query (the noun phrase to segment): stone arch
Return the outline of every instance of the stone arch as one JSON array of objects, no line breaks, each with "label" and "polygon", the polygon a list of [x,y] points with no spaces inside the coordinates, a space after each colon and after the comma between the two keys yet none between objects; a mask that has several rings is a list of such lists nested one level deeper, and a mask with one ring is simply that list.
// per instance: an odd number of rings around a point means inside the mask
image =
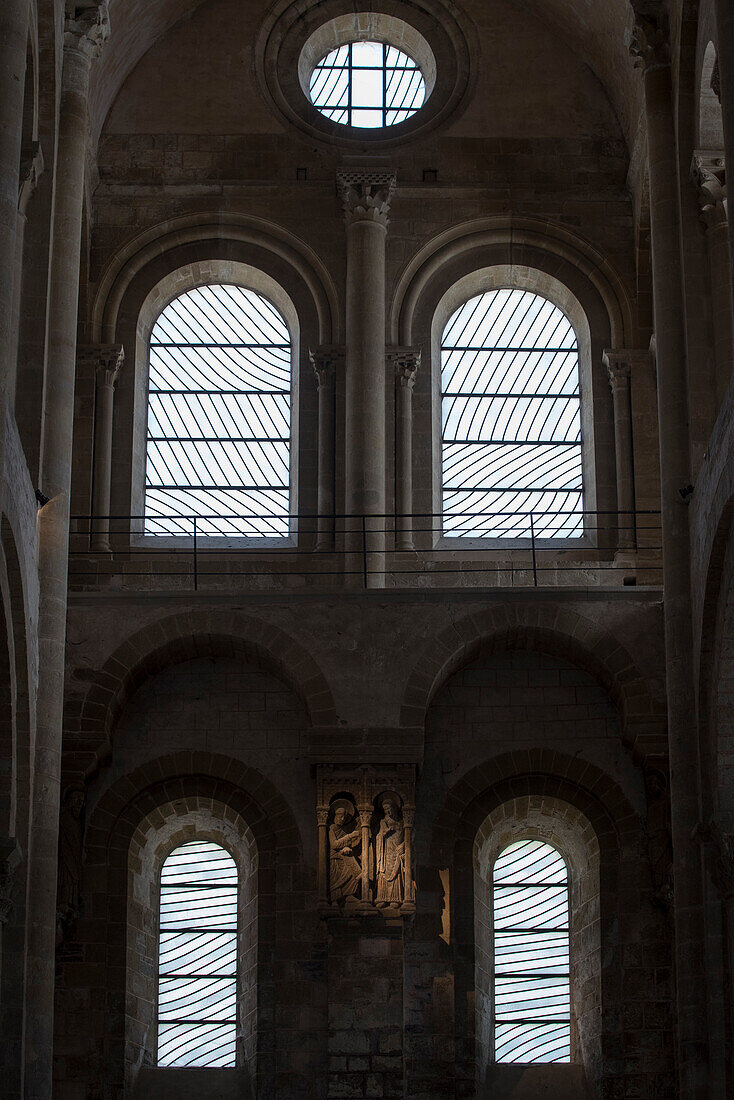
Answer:
[{"label": "stone arch", "polygon": [[30,747],[31,727],[28,652],[27,647],[25,595],[26,589],[14,534],[8,519],[3,515],[0,525],[0,650],[0,759],[3,763],[0,773],[9,786],[0,788],[0,835],[15,836],[20,823],[15,819],[19,803],[23,806],[29,792],[30,772]]},{"label": "stone arch", "polygon": [[[622,1040],[622,985],[619,979],[623,963],[618,924],[620,886],[637,880],[641,851],[642,825],[625,795],[606,772],[582,759],[548,749],[530,749],[505,753],[472,769],[451,788],[436,815],[430,832],[428,865],[425,876],[443,896],[449,915],[448,941],[455,982],[454,1038],[458,1062],[464,1062],[464,1073],[471,1078],[475,1072],[476,1044],[474,1029],[475,940],[474,907],[476,846],[495,823],[520,821],[545,804],[565,805],[567,818],[575,817],[581,833],[588,839],[598,865],[601,960],[600,987],[604,1010],[599,1047],[602,1051]],[[589,1068],[596,1078],[614,1076],[614,1060],[607,1058]]]},{"label": "stone arch", "polygon": [[474,268],[518,264],[544,271],[567,283],[585,310],[592,324],[606,321],[606,335],[614,347],[635,346],[636,331],[631,299],[622,278],[607,258],[592,245],[567,229],[544,220],[503,215],[465,222],[444,231],[426,243],[408,262],[398,279],[389,314],[389,332],[394,343],[409,345],[413,342],[420,312],[425,309],[423,299],[429,297],[436,302],[446,286]]},{"label": "stone arch", "polygon": [[[141,233],[117,252],[108,263],[100,278],[90,317],[93,340],[111,342],[118,338],[118,322],[122,305],[134,281],[148,268],[160,267],[160,260],[170,256],[163,267],[170,271],[181,264],[173,258],[188,246],[193,246],[194,259],[205,259],[206,246],[216,242],[229,246],[227,254],[230,259],[248,259],[238,253],[253,248],[279,262],[306,287],[318,320],[318,338],[321,343],[338,342],[342,337],[342,323],[338,295],[333,279],[320,258],[305,242],[280,226],[265,219],[249,215],[231,213],[223,217],[212,214],[187,215],[169,220]],[[158,280],[152,276],[148,289]]]},{"label": "stone arch", "polygon": [[123,642],[92,677],[93,681],[83,701],[79,719],[79,733],[95,746],[97,764],[109,754],[115,725],[127,701],[145,680],[170,665],[198,657],[233,656],[251,660],[280,678],[302,699],[313,725],[334,725],[336,713],[330,688],[314,659],[293,639],[276,627],[256,619],[233,612],[212,612],[192,610],[165,618],[146,626]]},{"label": "stone arch", "polygon": [[[75,986],[87,985],[87,995],[105,1004],[105,1017],[110,1023],[110,1032],[102,1038],[91,1036],[87,1061],[90,1084],[105,1080],[116,1096],[123,1093],[125,1069],[125,999],[128,931],[126,924],[131,862],[139,856],[148,831],[169,818],[218,814],[243,835],[257,855],[256,891],[258,962],[257,1050],[252,1052],[253,1095],[270,1095],[272,1066],[266,1056],[276,1041],[277,1026],[271,1006],[276,998],[275,971],[276,946],[283,931],[274,917],[287,914],[290,921],[304,920],[307,894],[292,889],[292,876],[298,873],[303,861],[301,836],[289,805],[275,786],[258,771],[230,758],[209,752],[179,752],[151,761],[116,782],[102,794],[94,808],[85,831],[81,914],[61,955],[60,996],[69,995],[70,1018],[64,1018],[63,1026],[85,1030],[85,1019],[74,1020]],[[89,966],[77,972],[72,962],[89,951]],[[96,944],[107,944],[105,953],[95,951]],[[67,971],[64,959],[72,964]]]},{"label": "stone arch", "polygon": [[640,759],[649,753],[665,756],[665,716],[661,705],[652,696],[649,685],[629,653],[616,637],[597,623],[568,608],[549,603],[502,605],[465,618],[445,629],[428,643],[408,678],[401,709],[401,724],[424,727],[428,707],[437,691],[453,672],[471,660],[483,648],[532,648],[564,656],[593,675],[608,692],[620,711],[623,741]]}]

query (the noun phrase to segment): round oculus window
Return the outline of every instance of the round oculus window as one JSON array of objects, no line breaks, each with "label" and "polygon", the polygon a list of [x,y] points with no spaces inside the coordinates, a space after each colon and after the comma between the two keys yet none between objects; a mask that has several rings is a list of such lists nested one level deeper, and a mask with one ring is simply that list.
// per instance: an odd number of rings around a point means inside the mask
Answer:
[{"label": "round oculus window", "polygon": [[311,75],[309,91],[312,104],[326,118],[341,125],[367,129],[385,128],[407,121],[422,107],[427,95],[426,81],[419,66],[409,55],[387,42],[366,40],[349,42],[332,50],[317,63]]}]

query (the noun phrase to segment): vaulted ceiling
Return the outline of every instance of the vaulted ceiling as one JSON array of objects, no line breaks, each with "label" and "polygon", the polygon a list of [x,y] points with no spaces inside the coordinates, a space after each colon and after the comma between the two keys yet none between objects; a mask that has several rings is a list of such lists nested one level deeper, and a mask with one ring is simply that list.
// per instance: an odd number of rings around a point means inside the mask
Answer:
[{"label": "vaulted ceiling", "polygon": [[[583,57],[605,87],[631,148],[638,127],[641,104],[641,80],[633,70],[625,40],[632,15],[630,0],[511,0],[525,14],[545,24]],[[125,80],[148,50],[179,21],[186,18],[203,5],[217,5],[214,0],[109,0],[112,37],[94,69],[90,104],[93,138],[98,139],[111,105]],[[249,9],[254,26],[258,26],[270,6],[265,0],[243,0],[242,6]],[[463,0],[462,5],[469,16],[477,5],[486,10],[487,0]],[[364,6],[372,9],[376,4],[370,3]]]}]

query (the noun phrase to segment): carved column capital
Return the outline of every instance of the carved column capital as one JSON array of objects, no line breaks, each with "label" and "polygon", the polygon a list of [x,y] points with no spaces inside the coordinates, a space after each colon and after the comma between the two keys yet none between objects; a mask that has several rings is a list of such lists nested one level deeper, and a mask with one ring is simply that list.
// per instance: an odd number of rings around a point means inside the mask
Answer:
[{"label": "carved column capital", "polygon": [[5,838],[0,841],[0,925],[7,923],[12,913],[12,901],[15,873],[21,861],[21,853],[17,841],[13,838]]},{"label": "carved column capital", "polygon": [[40,142],[36,141],[23,146],[21,154],[18,207],[19,212],[22,216],[26,215],[28,205],[44,168],[44,160]]},{"label": "carved column capital", "polygon": [[363,168],[346,168],[337,170],[337,187],[344,209],[346,224],[362,221],[372,221],[387,228],[391,201],[396,185],[396,175],[394,171]]},{"label": "carved column capital", "polygon": [[313,368],[318,388],[330,385],[337,369],[344,367],[346,348],[342,345],[323,345],[314,349],[309,349],[309,358]]},{"label": "carved column capital", "polygon": [[622,388],[628,385],[633,370],[650,362],[650,355],[648,351],[643,349],[605,349],[602,358],[607,371],[610,384],[613,391],[617,388]]},{"label": "carved column capital", "polygon": [[125,359],[124,347],[120,344],[90,344],[86,345],[79,345],[77,349],[77,362],[90,366],[94,369],[99,385],[114,386]]},{"label": "carved column capital", "polygon": [[402,386],[412,389],[421,363],[421,350],[409,347],[394,347],[387,350],[387,360],[394,365],[396,377]]},{"label": "carved column capital", "polygon": [[645,73],[661,68],[670,66],[671,60],[668,13],[661,0],[633,0],[635,19],[630,35],[629,48],[636,67],[642,68]]},{"label": "carved column capital", "polygon": [[67,0],[64,27],[64,49],[80,51],[90,62],[98,57],[110,34],[110,24],[107,0]]},{"label": "carved column capital", "polygon": [[697,189],[700,212],[703,219],[710,228],[725,224],[728,219],[726,176],[725,158],[722,151],[696,150],[692,157],[691,174]]}]

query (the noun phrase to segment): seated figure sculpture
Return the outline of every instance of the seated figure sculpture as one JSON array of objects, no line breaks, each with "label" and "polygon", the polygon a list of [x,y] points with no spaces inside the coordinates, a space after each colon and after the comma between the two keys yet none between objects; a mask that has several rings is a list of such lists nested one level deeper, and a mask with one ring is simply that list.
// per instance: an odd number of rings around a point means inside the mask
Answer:
[{"label": "seated figure sculpture", "polygon": [[360,861],[355,854],[355,849],[361,849],[361,830],[359,824],[355,825],[355,807],[346,799],[338,799],[331,805],[334,818],[329,830],[329,898],[332,903],[343,903],[349,899],[355,900],[360,891],[362,878],[362,867]]}]

